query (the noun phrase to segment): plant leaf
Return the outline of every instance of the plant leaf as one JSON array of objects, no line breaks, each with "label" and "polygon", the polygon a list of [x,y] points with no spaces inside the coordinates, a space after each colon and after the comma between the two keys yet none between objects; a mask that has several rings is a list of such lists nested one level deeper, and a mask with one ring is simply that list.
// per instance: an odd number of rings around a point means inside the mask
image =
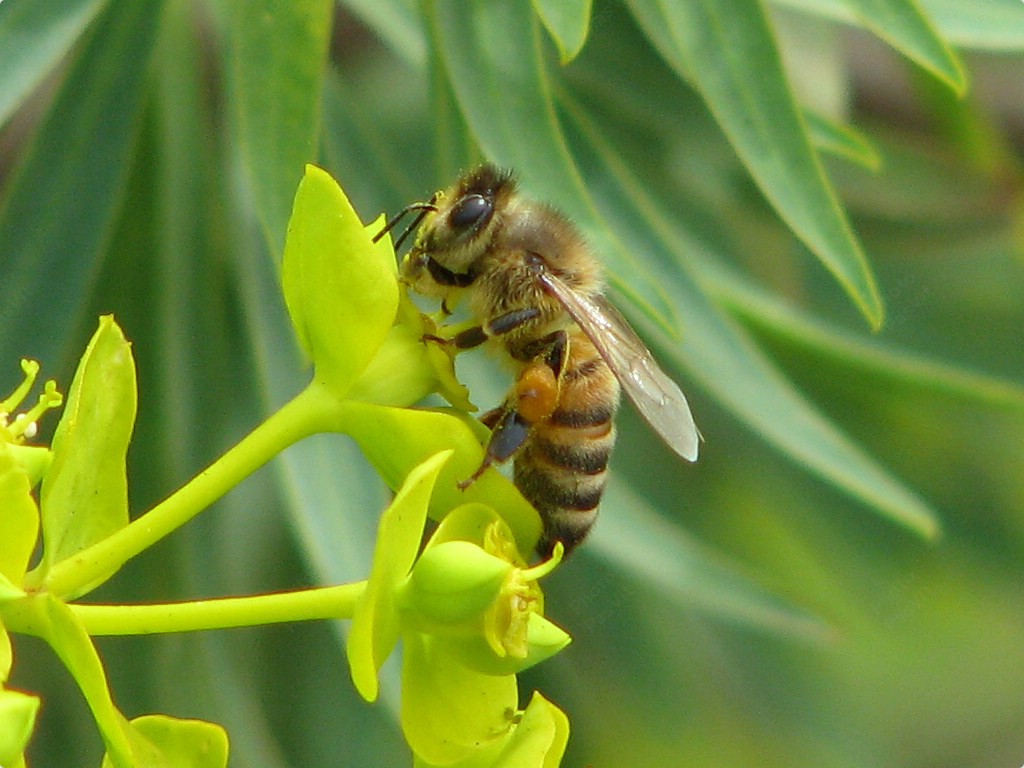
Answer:
[{"label": "plant leaf", "polygon": [[247,173],[255,206],[271,253],[280,254],[283,247],[294,187],[302,175],[304,164],[316,160],[320,121],[320,104],[327,49],[331,29],[332,7],[330,0],[249,0],[231,5],[231,40],[229,73],[236,124],[234,129],[243,167]]},{"label": "plant leaf", "polygon": [[5,53],[0,59],[0,126],[4,125],[20,104],[58,63],[104,5],[102,0],[68,0],[61,3],[38,5],[30,3],[0,3],[0,49]]},{"label": "plant leaf", "polygon": [[704,247],[676,225],[589,124],[582,112],[574,110],[587,150],[580,155],[593,159],[592,175],[601,178],[606,216],[630,236],[640,252],[662,256],[663,264],[655,268],[667,293],[678,305],[687,333],[682,346],[662,337],[662,360],[676,361],[727,409],[792,458],[871,507],[924,536],[933,537],[938,531],[937,515],[929,505],[876,462],[842,432],[798,391],[736,325],[725,318],[688,275],[688,265],[697,260]]},{"label": "plant leaf", "polygon": [[679,75],[693,82],[756,183],[783,220],[825,265],[859,308],[873,329],[882,326],[883,306],[871,269],[814,151],[788,85],[769,24],[758,0],[733,0],[727,4],[712,0],[672,4],[658,0],[630,0],[629,5],[638,21]]},{"label": "plant leaf", "polygon": [[478,144],[490,159],[516,169],[532,195],[554,202],[599,243],[618,287],[633,296],[638,306],[670,333],[676,329],[673,307],[637,265],[629,249],[617,240],[597,212],[567,146],[555,110],[544,59],[541,54],[538,25],[527,0],[500,0],[484,3],[437,3],[433,22],[436,43],[460,108]]},{"label": "plant leaf", "polygon": [[[0,217],[0,264],[5,265],[4,326],[18,329],[17,334],[0,334],[0,360],[30,356],[46,361],[70,352],[71,330],[84,320],[90,292],[104,255],[104,248],[121,205],[136,136],[150,56],[162,7],[160,0],[150,3],[110,3],[88,32],[81,54],[72,62],[50,110],[31,143],[31,148],[12,178]],[[58,312],[48,313],[41,308],[60,307]]]},{"label": "plant leaf", "polygon": [[845,0],[866,27],[924,69],[944,82],[959,95],[963,95],[967,87],[966,76],[962,63],[947,43],[936,31],[934,25],[915,0]]},{"label": "plant leaf", "polygon": [[591,8],[591,0],[533,0],[534,9],[555,42],[563,65],[568,64],[579,54],[585,42],[589,31]]}]

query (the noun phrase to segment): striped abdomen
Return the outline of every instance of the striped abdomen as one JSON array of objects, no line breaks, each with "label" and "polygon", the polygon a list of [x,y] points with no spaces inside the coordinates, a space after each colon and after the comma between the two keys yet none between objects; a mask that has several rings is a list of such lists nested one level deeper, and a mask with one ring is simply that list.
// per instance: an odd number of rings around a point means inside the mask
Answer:
[{"label": "striped abdomen", "polygon": [[557,406],[547,419],[532,425],[531,434],[515,458],[514,478],[516,486],[541,514],[544,530],[537,548],[540,555],[549,555],[556,541],[562,541],[567,553],[584,538],[594,523],[606,480],[608,462],[615,439],[614,417],[619,403],[620,388],[618,382],[589,339],[577,328],[569,331],[568,353],[560,382]]}]

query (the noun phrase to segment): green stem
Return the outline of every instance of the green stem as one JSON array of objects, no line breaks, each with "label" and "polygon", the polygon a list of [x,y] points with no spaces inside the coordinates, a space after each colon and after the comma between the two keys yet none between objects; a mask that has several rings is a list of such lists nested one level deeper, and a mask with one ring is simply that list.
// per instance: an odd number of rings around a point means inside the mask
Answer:
[{"label": "green stem", "polygon": [[176,603],[141,605],[97,605],[73,604],[69,607],[90,635],[137,635],[219,629],[319,619],[352,618],[357,600],[365,590],[366,581],[343,585],[245,597],[212,599]]},{"label": "green stem", "polygon": [[336,419],[339,402],[325,389],[314,382],[188,483],[149,511],[112,535],[56,564],[46,573],[33,572],[26,579],[26,587],[33,589],[44,589],[58,596],[73,595],[84,586],[94,584],[112,575],[126,562],[190,520],[291,444],[325,429],[326,424]]}]

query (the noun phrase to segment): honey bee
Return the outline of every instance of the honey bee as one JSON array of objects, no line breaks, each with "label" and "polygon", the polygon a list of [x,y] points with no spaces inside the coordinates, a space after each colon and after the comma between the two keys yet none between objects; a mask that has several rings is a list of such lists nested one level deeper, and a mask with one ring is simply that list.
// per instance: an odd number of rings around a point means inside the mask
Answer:
[{"label": "honey bee", "polygon": [[419,294],[440,299],[445,312],[462,293],[468,294],[471,312],[478,324],[443,341],[463,350],[490,342],[500,348],[514,365],[517,380],[502,404],[481,418],[492,430],[481,467],[461,485],[465,489],[491,466],[514,459],[514,483],[541,515],[544,529],[536,550],[546,557],[560,541],[567,553],[581,542],[593,525],[606,482],[608,461],[616,438],[614,419],[623,389],[649,424],[679,456],[695,462],[700,438],[685,396],[660,367],[628,323],[604,297],[602,269],[576,227],[557,210],[520,195],[514,174],[485,163],[427,202],[411,205],[386,225],[380,236],[412,210],[420,213],[398,240],[395,247],[418,226],[413,246],[401,263],[400,278]]}]

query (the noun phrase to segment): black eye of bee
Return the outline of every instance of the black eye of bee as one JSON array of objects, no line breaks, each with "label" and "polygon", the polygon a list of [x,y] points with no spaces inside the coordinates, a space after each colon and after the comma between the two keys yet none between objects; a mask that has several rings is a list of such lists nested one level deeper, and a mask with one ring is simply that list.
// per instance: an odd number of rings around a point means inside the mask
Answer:
[{"label": "black eye of bee", "polygon": [[449,215],[449,223],[455,229],[465,229],[480,224],[492,211],[494,202],[481,194],[469,194],[460,199]]}]

